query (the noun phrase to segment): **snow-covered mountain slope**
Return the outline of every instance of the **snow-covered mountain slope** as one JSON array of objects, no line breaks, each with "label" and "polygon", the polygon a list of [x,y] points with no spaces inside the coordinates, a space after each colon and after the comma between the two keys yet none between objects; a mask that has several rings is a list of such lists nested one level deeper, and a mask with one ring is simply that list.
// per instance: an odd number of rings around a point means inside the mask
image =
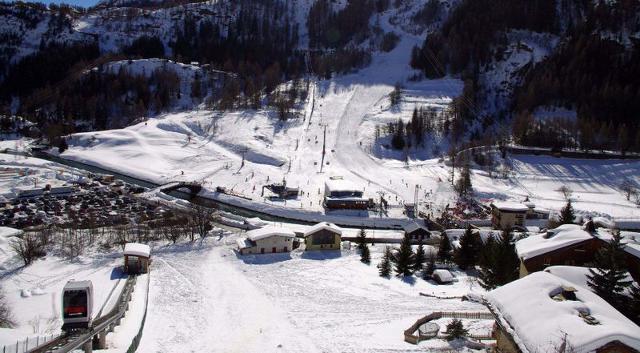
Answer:
[{"label": "snow-covered mountain slope", "polygon": [[[375,55],[370,66],[356,73],[318,81],[311,86],[304,116],[281,123],[271,110],[244,110],[225,113],[205,110],[166,115],[123,129],[73,135],[68,140],[70,147],[62,156],[119,171],[160,183],[178,180],[197,180],[203,182],[211,196],[217,186],[222,186],[248,199],[231,198],[230,202],[239,202],[246,207],[309,219],[321,214],[332,216],[363,216],[361,212],[325,212],[321,205],[324,182],[333,176],[340,176],[362,187],[366,196],[378,200],[382,194],[391,206],[386,216],[370,213],[360,222],[373,223],[404,216],[402,204],[414,201],[416,190],[420,199],[427,199],[426,210],[435,214],[456,199],[449,180],[451,170],[437,158],[446,153],[446,141],[436,139],[421,150],[411,150],[406,163],[401,152],[394,153],[373,144],[375,126],[400,119],[408,121],[415,106],[429,106],[440,110],[462,91],[462,82],[454,79],[429,80],[414,82],[406,80],[414,72],[407,66],[409,49],[420,41],[419,37],[404,33],[402,39],[394,51]],[[575,207],[582,212],[632,218],[640,214],[633,203],[626,200],[616,187],[625,178],[634,178],[640,166],[626,161],[607,162],[551,159],[542,157],[519,157],[506,160],[513,170],[506,180],[491,178],[481,169],[473,170],[473,181],[477,196],[484,200],[521,200],[527,197],[541,207],[556,211],[566,203],[559,189],[565,184],[574,190]],[[284,180],[291,186],[299,187],[303,194],[296,200],[281,201],[268,199],[269,194],[263,194],[262,186]],[[403,82],[405,93],[399,107],[389,107],[389,94],[396,82]],[[383,17],[381,21],[387,30],[402,31]],[[321,166],[325,127],[326,129],[325,164]]]}]

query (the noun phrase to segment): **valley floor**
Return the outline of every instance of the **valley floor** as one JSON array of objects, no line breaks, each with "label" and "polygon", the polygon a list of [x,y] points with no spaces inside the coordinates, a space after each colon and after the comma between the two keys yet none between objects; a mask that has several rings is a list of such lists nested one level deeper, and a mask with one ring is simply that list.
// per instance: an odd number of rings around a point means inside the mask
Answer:
[{"label": "valley floor", "polygon": [[[271,254],[251,256],[238,256],[227,243],[232,244],[233,236],[220,242],[198,243],[155,249],[150,295],[149,311],[139,352],[198,352],[203,350],[225,352],[401,352],[424,351],[426,347],[452,347],[444,340],[426,341],[417,346],[403,342],[403,331],[420,317],[437,310],[486,311],[485,306],[457,299],[445,300],[419,296],[419,292],[448,296],[465,294],[471,290],[482,291],[480,287],[460,272],[456,284],[440,286],[418,279],[406,282],[396,278],[387,279],[379,277],[375,266],[379,261],[383,248],[374,246],[372,264],[368,266],[361,263],[355,251],[309,252],[295,251],[289,254]],[[469,320],[464,323],[475,333],[488,333],[493,323],[488,320]],[[447,322],[440,322],[442,329]]]}]

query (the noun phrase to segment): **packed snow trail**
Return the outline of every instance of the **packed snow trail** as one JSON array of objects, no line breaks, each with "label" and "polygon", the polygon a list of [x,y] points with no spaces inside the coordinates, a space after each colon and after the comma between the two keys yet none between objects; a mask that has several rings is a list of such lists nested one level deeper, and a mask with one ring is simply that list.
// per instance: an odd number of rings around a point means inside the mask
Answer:
[{"label": "packed snow trail", "polygon": [[315,348],[304,336],[297,333],[279,307],[265,297],[230,261],[238,261],[227,247],[200,246],[198,242],[170,251],[157,250],[154,254],[154,263],[147,320],[138,352],[144,353],[173,352],[317,352]]}]

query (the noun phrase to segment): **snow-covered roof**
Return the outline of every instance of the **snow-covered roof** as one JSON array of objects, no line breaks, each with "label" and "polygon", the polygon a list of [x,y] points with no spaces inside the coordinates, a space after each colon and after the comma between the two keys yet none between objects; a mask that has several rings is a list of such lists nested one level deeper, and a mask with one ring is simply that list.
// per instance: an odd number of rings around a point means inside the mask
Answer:
[{"label": "snow-covered roof", "polygon": [[323,230],[328,230],[337,234],[342,235],[342,229],[334,224],[333,223],[325,222],[320,222],[308,228],[308,229],[304,234],[305,238],[306,237],[318,231]]},{"label": "snow-covered roof", "polygon": [[[566,280],[575,284],[582,287],[591,290],[587,283],[588,280],[587,275],[590,275],[589,267],[572,266],[561,266],[553,266],[547,267],[544,271],[552,274],[562,279]],[[627,271],[625,281],[633,281],[633,279]]]},{"label": "snow-covered roof", "polygon": [[91,281],[89,280],[82,280],[80,281],[70,280],[64,285],[64,290],[79,289],[83,289],[92,288],[93,286]]},{"label": "snow-covered roof", "polygon": [[543,254],[591,239],[595,236],[604,239],[611,239],[610,233],[607,235],[603,229],[599,229],[597,233],[593,235],[582,228],[581,226],[573,224],[565,224],[541,234],[535,234],[516,242],[516,250],[519,257],[525,260]]},{"label": "snow-covered roof", "polygon": [[291,238],[295,238],[295,234],[292,230],[285,228],[279,228],[271,226],[267,226],[269,227],[265,227],[249,231],[246,234],[248,239],[254,241],[274,236],[286,237]]},{"label": "snow-covered roof", "polygon": [[439,281],[444,283],[448,283],[453,281],[453,277],[450,271],[445,269],[437,269],[433,271],[433,276],[438,278]]},{"label": "snow-covered roof", "polygon": [[254,243],[250,240],[246,238],[238,238],[236,241],[236,243],[240,249],[250,248],[251,247],[255,246],[255,243]]},{"label": "snow-covered roof", "polygon": [[428,228],[419,223],[415,221],[413,221],[403,226],[403,230],[408,233],[414,232],[415,231],[419,229],[423,229],[428,232]]},{"label": "snow-covered roof", "polygon": [[[640,349],[640,328],[624,316],[601,298],[588,290],[547,272],[536,272],[492,291],[486,295],[486,300],[502,325],[512,336],[515,342],[523,353],[546,352],[553,352],[561,345],[565,335],[568,343],[578,352],[591,352],[613,341],[618,341],[637,350]],[[577,300],[556,300],[551,298],[562,292],[563,287],[574,287]],[[588,314],[599,323],[589,324],[580,314]]]},{"label": "snow-covered roof", "polygon": [[148,258],[150,257],[150,253],[151,251],[149,246],[145,244],[135,243],[125,243],[124,255],[133,256],[144,257]]},{"label": "snow-covered roof", "polygon": [[529,207],[526,205],[521,203],[511,202],[495,202],[491,204],[501,211],[514,212],[525,212],[529,210]]},{"label": "snow-covered roof", "polygon": [[353,183],[347,180],[341,179],[330,179],[325,182],[325,188],[331,192],[334,191],[351,191],[362,192],[364,188],[358,187]]}]

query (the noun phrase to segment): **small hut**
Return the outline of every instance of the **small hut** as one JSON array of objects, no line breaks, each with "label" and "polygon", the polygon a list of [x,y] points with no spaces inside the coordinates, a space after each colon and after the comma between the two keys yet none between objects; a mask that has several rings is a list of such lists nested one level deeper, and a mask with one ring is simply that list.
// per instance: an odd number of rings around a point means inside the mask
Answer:
[{"label": "small hut", "polygon": [[130,274],[134,274],[147,273],[148,271],[150,260],[150,248],[147,244],[133,243],[126,243],[124,251],[124,272]]}]

